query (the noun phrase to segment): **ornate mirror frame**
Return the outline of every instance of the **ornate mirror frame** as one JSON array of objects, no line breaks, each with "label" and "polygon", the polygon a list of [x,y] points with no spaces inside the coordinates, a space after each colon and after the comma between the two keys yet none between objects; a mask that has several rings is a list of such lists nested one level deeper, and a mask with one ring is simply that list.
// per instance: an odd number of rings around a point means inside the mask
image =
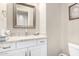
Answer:
[{"label": "ornate mirror frame", "polygon": [[[35,6],[23,3],[14,3],[13,6],[13,27],[16,28],[35,28],[36,22],[36,10]],[[20,5],[25,6],[31,8],[33,8],[33,14],[32,12],[33,16],[32,15],[33,19],[33,26],[27,26],[29,25],[25,26],[18,26],[17,23],[17,17],[16,12],[17,14],[16,5]],[[31,17],[30,15],[29,17]],[[28,18],[28,20],[29,20],[29,19]]]}]

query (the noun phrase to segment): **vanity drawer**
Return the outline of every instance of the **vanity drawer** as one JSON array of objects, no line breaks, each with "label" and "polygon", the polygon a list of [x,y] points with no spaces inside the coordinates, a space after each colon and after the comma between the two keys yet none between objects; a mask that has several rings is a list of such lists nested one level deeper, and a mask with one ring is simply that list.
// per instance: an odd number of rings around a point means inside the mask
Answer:
[{"label": "vanity drawer", "polygon": [[29,40],[27,41],[17,42],[17,48],[24,48],[32,46],[35,46],[36,45],[36,41],[34,40]]},{"label": "vanity drawer", "polygon": [[44,45],[45,44],[46,46],[47,42],[47,39],[37,39],[37,45]]},{"label": "vanity drawer", "polygon": [[0,52],[11,50],[12,50],[16,48],[15,43],[2,43],[4,44],[0,44]]}]

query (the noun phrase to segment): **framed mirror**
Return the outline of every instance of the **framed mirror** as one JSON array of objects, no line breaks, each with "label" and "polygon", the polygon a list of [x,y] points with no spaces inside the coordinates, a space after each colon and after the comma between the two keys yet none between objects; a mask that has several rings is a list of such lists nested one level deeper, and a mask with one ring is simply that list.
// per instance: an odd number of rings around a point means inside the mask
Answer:
[{"label": "framed mirror", "polygon": [[75,3],[69,6],[69,20],[72,20],[79,19],[79,4],[77,3]]},{"label": "framed mirror", "polygon": [[16,28],[35,28],[35,6],[23,3],[17,3],[13,5],[13,27]]}]

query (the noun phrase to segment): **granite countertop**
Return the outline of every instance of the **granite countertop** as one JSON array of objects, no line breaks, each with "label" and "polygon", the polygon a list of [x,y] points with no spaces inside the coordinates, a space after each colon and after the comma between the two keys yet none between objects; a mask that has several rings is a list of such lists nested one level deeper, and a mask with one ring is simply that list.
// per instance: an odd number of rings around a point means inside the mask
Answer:
[{"label": "granite countertop", "polygon": [[32,40],[36,39],[47,38],[47,36],[45,35],[29,35],[27,36],[13,36],[7,37],[9,38],[5,41],[8,42],[14,42],[27,40]]}]

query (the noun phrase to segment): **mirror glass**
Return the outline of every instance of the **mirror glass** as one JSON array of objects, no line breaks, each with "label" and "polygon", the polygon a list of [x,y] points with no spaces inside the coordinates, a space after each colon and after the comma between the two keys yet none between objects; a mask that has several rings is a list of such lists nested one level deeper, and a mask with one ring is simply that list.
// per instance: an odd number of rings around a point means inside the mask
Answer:
[{"label": "mirror glass", "polygon": [[17,11],[17,24],[15,25],[23,26],[27,26],[27,25],[28,21],[27,23],[28,17],[28,13],[27,12]]},{"label": "mirror glass", "polygon": [[14,16],[13,14],[14,18],[13,16],[14,20],[13,18],[13,24],[15,28],[34,28],[35,26],[35,6],[30,5],[22,3],[17,3],[15,4],[14,5]]}]

